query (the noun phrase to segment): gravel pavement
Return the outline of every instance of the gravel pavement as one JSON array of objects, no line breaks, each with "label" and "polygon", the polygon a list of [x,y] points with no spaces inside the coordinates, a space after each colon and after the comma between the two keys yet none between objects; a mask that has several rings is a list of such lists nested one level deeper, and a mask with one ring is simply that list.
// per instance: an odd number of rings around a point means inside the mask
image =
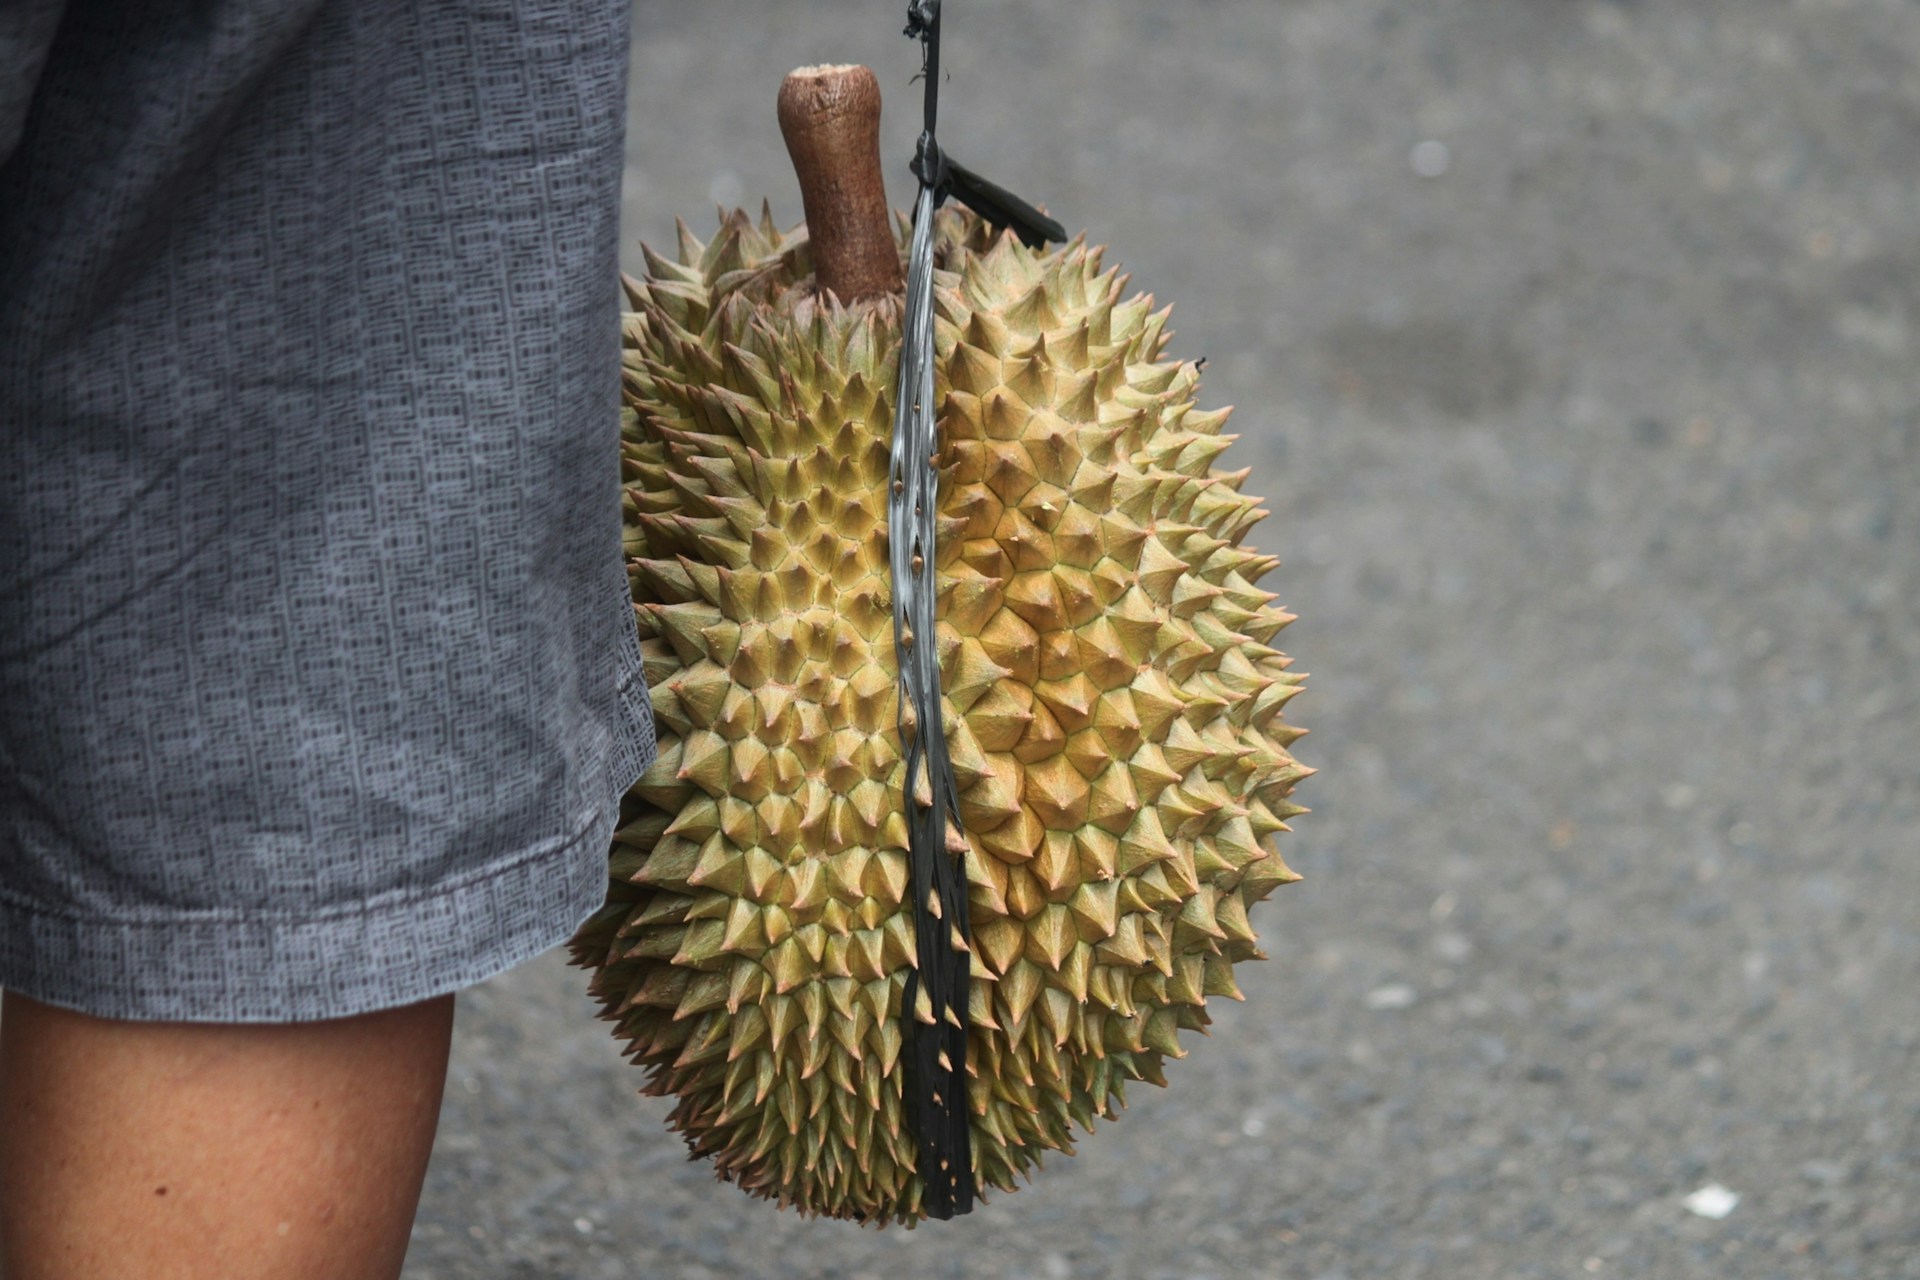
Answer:
[{"label": "gravel pavement", "polygon": [[[1314,777],[1285,855],[1306,877],[1254,913],[1270,954],[1186,1061],[1028,1187],[953,1223],[882,1231],[804,1220],[718,1184],[685,1154],[583,997],[584,977],[550,955],[465,996],[443,1124],[407,1274],[411,1280],[511,1277],[1360,1280],[1421,1277],[1920,1277],[1920,6],[1909,0],[1429,0],[1112,0],[1099,4],[950,0],[941,138],[957,157],[1089,232],[1175,313],[1176,353],[1208,357],[1203,404],[1237,403],[1235,450],[1274,513],[1250,539],[1287,562],[1267,582],[1301,618],[1282,638],[1312,679],[1292,708]],[[628,242],[671,243],[674,214],[710,227],[712,203],[771,199],[783,224],[800,217],[771,105],[781,74],[808,61],[865,61],[881,74],[894,203],[907,205],[918,89],[899,2],[637,4]]]}]

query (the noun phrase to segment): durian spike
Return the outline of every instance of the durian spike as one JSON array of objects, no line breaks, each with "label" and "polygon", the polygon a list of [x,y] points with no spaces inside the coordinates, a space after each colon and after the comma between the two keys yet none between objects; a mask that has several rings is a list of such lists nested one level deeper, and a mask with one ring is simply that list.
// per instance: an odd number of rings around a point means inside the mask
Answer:
[{"label": "durian spike", "polygon": [[879,84],[871,69],[856,65],[800,67],[786,76],[778,96],[778,118],[801,189],[817,284],[846,304],[898,294],[905,286],[888,212],[877,140],[881,106]]}]

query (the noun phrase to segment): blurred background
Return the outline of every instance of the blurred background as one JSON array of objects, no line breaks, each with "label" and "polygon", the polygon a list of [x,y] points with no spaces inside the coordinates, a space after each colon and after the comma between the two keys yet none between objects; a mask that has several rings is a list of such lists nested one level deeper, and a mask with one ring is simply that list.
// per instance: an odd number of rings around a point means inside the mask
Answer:
[{"label": "blurred background", "polygon": [[[1202,404],[1238,404],[1230,452],[1274,513],[1249,540],[1286,561],[1266,582],[1300,618],[1280,639],[1313,677],[1287,714],[1313,730],[1296,750],[1317,769],[1284,855],[1306,876],[1254,914],[1270,955],[1169,1079],[1023,1189],[952,1223],[881,1232],[802,1219],[745,1197],[690,1162],[584,997],[584,977],[551,955],[464,996],[442,1132],[407,1274],[412,1280],[520,1277],[1374,1280],[1379,1277],[1920,1277],[1920,29],[1913,0],[1187,0],[948,0],[941,140],[959,159],[1083,229],[1174,312],[1175,354],[1208,357]],[[919,92],[903,2],[636,3],[626,257],[737,202],[801,218],[772,106],[783,73],[806,62],[873,65],[890,102],[883,140],[895,205],[910,204]]]}]

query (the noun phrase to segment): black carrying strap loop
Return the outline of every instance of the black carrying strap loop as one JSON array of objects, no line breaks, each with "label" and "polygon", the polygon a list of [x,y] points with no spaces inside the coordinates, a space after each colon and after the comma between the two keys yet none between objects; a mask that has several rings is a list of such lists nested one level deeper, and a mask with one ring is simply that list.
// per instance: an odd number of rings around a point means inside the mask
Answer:
[{"label": "black carrying strap loop", "polygon": [[[902,736],[905,741],[906,805],[917,965],[907,978],[900,1015],[905,1035],[906,1101],[917,1144],[925,1213],[942,1220],[971,1211],[975,1196],[966,1065],[968,996],[967,897],[963,866],[949,849],[948,834],[959,835],[959,813],[943,723],[935,622],[937,587],[935,548],[938,488],[932,304],[933,216],[940,199],[934,184],[923,180],[917,197],[909,258],[890,465],[889,548]],[[908,33],[924,32],[929,66],[924,144],[930,145],[936,109],[939,0],[925,0],[910,9]]]},{"label": "black carrying strap loop", "polygon": [[905,741],[906,806],[917,965],[907,978],[900,1015],[906,1042],[906,1102],[917,1142],[925,1212],[942,1220],[971,1210],[975,1194],[966,1065],[969,962],[966,886],[963,865],[949,848],[949,834],[959,837],[957,797],[944,731],[936,634],[935,527],[938,509],[937,422],[933,398],[932,235],[936,199],[931,187],[922,187],[917,200],[910,253],[891,454],[888,534],[902,737]]},{"label": "black carrying strap loop", "polygon": [[975,1198],[967,1065],[967,1026],[969,995],[968,904],[957,793],[944,730],[936,633],[937,407],[934,402],[933,225],[936,208],[951,194],[999,228],[1011,227],[1030,248],[1067,238],[1059,223],[945,156],[936,140],[941,0],[916,0],[910,5],[906,33],[923,41],[924,123],[912,169],[920,181],[910,246],[890,464],[889,551],[900,696],[900,730],[905,741],[906,805],[917,963],[905,986],[901,1016],[906,1038],[906,1102],[917,1142],[925,1212],[944,1220],[971,1211]]}]

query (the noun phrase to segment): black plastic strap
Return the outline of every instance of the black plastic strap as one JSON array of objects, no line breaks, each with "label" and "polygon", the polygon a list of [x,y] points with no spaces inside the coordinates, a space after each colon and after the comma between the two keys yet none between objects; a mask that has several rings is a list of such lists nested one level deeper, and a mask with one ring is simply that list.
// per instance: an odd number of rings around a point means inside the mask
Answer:
[{"label": "black plastic strap", "polygon": [[1027,247],[1037,250],[1050,242],[1063,242],[1068,238],[1063,225],[1012,193],[971,171],[949,157],[942,157],[951,196],[979,214],[997,229],[1011,228]]},{"label": "black plastic strap", "polygon": [[952,848],[965,847],[943,723],[935,626],[938,487],[932,296],[934,212],[951,195],[1000,228],[1011,227],[1030,248],[1067,238],[1061,225],[1026,202],[947,158],[936,141],[941,0],[916,0],[910,5],[906,33],[923,44],[924,112],[913,168],[920,182],[910,249],[890,467],[889,548],[907,786],[906,803],[917,963],[906,984],[901,1015],[907,1039],[907,1104],[918,1145],[925,1211],[941,1220],[971,1211],[975,1198],[966,1066],[969,972],[967,891],[963,863]]},{"label": "black plastic strap", "polygon": [[[957,798],[944,731],[935,625],[935,524],[938,508],[937,436],[932,309],[933,216],[941,197],[934,183],[922,181],[916,204],[909,260],[890,467],[889,546],[907,785],[905,798],[916,938],[916,969],[908,976],[901,1014],[906,1043],[908,1115],[917,1139],[924,1209],[932,1218],[947,1219],[971,1210],[975,1196],[966,1065],[968,997],[967,898],[963,864],[948,849],[949,828],[959,833]],[[931,139],[936,110],[939,0],[922,0],[910,9],[908,32],[924,39],[928,63],[925,140]]]}]

